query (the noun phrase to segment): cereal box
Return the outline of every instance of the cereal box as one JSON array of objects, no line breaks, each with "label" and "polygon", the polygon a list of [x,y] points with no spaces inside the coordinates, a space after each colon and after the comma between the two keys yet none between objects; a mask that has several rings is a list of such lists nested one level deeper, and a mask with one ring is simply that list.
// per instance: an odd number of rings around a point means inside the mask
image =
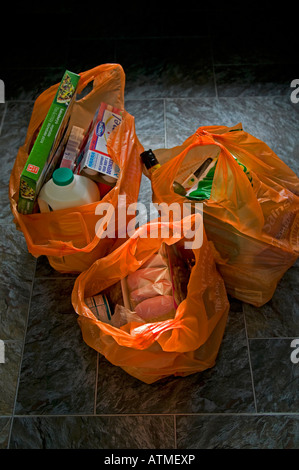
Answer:
[{"label": "cereal box", "polygon": [[80,76],[71,72],[66,69],[54,99],[38,134],[21,175],[19,192],[18,211],[23,214],[29,214],[33,212],[36,200],[39,192],[43,184],[50,178],[57,163],[69,134],[68,127],[72,106],[75,99],[76,91]]}]

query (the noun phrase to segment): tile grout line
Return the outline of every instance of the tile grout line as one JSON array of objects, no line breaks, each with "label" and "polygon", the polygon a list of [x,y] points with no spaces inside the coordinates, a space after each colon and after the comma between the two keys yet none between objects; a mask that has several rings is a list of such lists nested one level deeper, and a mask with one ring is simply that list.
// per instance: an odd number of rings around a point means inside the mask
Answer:
[{"label": "tile grout line", "polygon": [[177,436],[176,421],[176,415],[175,413],[173,417],[174,421],[174,449],[177,449]]},{"label": "tile grout line", "polygon": [[17,381],[15,389],[15,395],[13,408],[11,418],[10,428],[8,438],[7,449],[11,448],[10,447],[10,443],[13,424],[15,416],[15,410],[20,381],[20,377],[24,351],[28,325],[33,291],[35,279],[35,275],[37,260],[35,260],[35,265],[31,284],[30,293],[27,312],[27,316],[24,331],[24,333],[22,349],[20,357],[20,362],[18,370],[18,374]]},{"label": "tile grout line", "polygon": [[164,138],[165,148],[167,148],[167,128],[166,111],[166,100],[164,97],[163,102],[163,108],[164,120],[163,118],[164,126]]},{"label": "tile grout line", "polygon": [[99,360],[100,360],[99,356],[99,352],[97,352],[97,358],[96,371],[95,384],[94,401],[94,415],[96,415],[97,405],[97,399],[98,385],[99,367]]},{"label": "tile grout line", "polygon": [[286,336],[268,337],[251,337],[248,339],[253,340],[286,340],[290,340],[298,338],[298,334],[297,336],[292,336],[290,337]]},{"label": "tile grout line", "polygon": [[7,102],[5,102],[3,115],[1,120],[0,129],[0,137],[2,133],[2,130],[3,126],[7,111]]},{"label": "tile grout line", "polygon": [[76,276],[38,276],[38,274],[35,278],[35,279],[42,280],[74,280],[74,281],[76,280]]},{"label": "tile grout line", "polygon": [[257,405],[256,398],[254,382],[252,366],[250,352],[249,340],[248,335],[247,329],[246,316],[243,308],[243,315],[245,327],[246,340],[247,346],[248,357],[250,372],[252,385],[252,389],[254,401],[254,404],[256,413],[258,413],[257,409]]},{"label": "tile grout line", "polygon": [[213,46],[211,38],[210,39],[210,51],[212,63],[213,78],[214,82],[215,93],[215,97],[218,102],[219,99],[217,85],[216,79],[215,66],[213,50]]},{"label": "tile grout line", "polygon": [[[258,417],[256,418],[265,417],[284,417],[286,416],[299,418],[299,412],[286,412],[282,411],[272,412],[267,412],[264,411],[260,412],[205,412],[197,412],[165,413],[100,413],[96,414],[90,413],[84,414],[80,413],[60,414],[15,414],[14,418],[22,419],[49,418],[72,418],[76,417],[103,418],[107,417],[111,418],[116,417],[116,418],[123,417],[150,417],[154,416],[161,417],[178,417],[182,416],[195,417],[205,417],[209,416],[218,417],[223,417],[223,418],[231,416],[236,417]],[[10,418],[10,415],[0,415],[0,418]]]},{"label": "tile grout line", "polygon": [[269,99],[285,99],[286,97],[281,94],[262,94],[240,95],[233,95],[229,96],[224,95],[219,97],[218,90],[219,89],[215,90],[216,96],[214,95],[206,96],[208,95],[202,95],[199,93],[197,93],[193,96],[182,96],[178,95],[172,96],[163,96],[156,98],[149,95],[148,97],[127,97],[125,102],[132,101],[157,101],[166,100],[164,101],[173,100],[180,100],[193,101],[202,100],[206,101],[217,98],[218,99],[227,99],[231,100],[248,99],[264,99],[262,100]]}]

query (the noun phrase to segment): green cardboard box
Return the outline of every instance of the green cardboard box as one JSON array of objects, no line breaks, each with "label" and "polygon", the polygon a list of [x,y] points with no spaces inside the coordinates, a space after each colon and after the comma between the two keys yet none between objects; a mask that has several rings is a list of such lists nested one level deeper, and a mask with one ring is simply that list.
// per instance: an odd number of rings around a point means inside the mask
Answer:
[{"label": "green cardboard box", "polygon": [[23,214],[31,214],[34,210],[36,199],[41,188],[50,178],[60,157],[69,133],[68,125],[72,108],[76,95],[76,91],[80,76],[67,70],[66,70],[50,108],[38,134],[21,175],[20,180],[18,207],[18,211]]}]

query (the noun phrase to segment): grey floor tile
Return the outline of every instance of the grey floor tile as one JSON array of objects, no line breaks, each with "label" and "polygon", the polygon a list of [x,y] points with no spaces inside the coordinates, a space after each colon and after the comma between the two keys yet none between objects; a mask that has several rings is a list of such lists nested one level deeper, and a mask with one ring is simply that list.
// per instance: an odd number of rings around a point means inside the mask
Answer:
[{"label": "grey floor tile", "polygon": [[142,203],[139,214],[140,219],[141,223],[145,223],[149,221],[154,219],[160,215],[158,211],[153,204],[152,199],[152,189],[150,180],[143,173],[141,181],[139,194],[138,199],[138,203]]},{"label": "grey floor tile", "polygon": [[215,66],[215,77],[218,97],[256,96],[264,96],[264,97],[277,95],[289,97],[292,90],[290,85],[294,77],[298,77],[298,65],[290,64],[285,64],[283,67],[276,64],[263,64],[218,65]]},{"label": "grey floor tile", "polygon": [[[1,136],[1,131],[5,114],[6,110],[6,106],[5,102],[4,103],[0,102],[0,134]],[[5,101],[5,83],[2,77],[1,79],[4,83],[4,101]]]},{"label": "grey floor tile", "polygon": [[71,416],[67,417],[42,417],[22,418],[18,417],[14,419],[10,444],[10,449],[147,449],[174,448],[174,418],[170,416],[127,416],[123,417],[99,416]]},{"label": "grey floor tile", "polygon": [[9,224],[13,223],[14,218],[13,217],[10,206],[9,196],[8,189],[8,184],[1,184],[0,182],[0,196],[2,203],[2,205],[0,215],[0,224]]},{"label": "grey floor tile", "polygon": [[11,172],[20,146],[24,144],[31,115],[33,106],[33,102],[7,102],[7,109],[0,137],[0,159],[2,170],[0,178],[0,185],[8,185]]},{"label": "grey floor tile", "polygon": [[294,364],[291,359],[291,354],[293,350],[291,346],[291,338],[287,339],[270,339],[266,340],[262,339],[258,340],[251,339],[249,342],[254,385],[258,412],[278,412],[283,413],[298,412],[299,400],[298,390],[299,382],[299,368],[298,364]]},{"label": "grey floor tile", "polygon": [[[21,280],[31,281],[33,278],[35,266],[35,259],[28,251],[25,239],[21,231],[17,230],[15,224],[11,223],[12,224],[0,224],[0,253],[3,257],[1,274],[2,276],[1,281],[8,280],[10,279],[9,275],[13,276],[13,274]],[[26,265],[26,269],[23,271],[18,270],[20,265]],[[6,259],[8,263],[5,263]]]},{"label": "grey floor tile", "polygon": [[177,449],[296,449],[299,445],[299,417],[290,415],[282,416],[273,416],[265,415],[259,416],[239,415],[241,416],[212,415],[202,416],[178,416],[176,428],[177,434]]},{"label": "grey floor tile", "polygon": [[293,266],[286,272],[280,281],[271,300],[264,305],[258,308],[248,304],[244,304],[243,308],[245,313],[247,330],[249,338],[293,337],[299,336],[299,267]]},{"label": "grey floor tile", "polygon": [[42,255],[37,258],[36,265],[35,278],[73,278],[77,277],[77,274],[71,273],[62,273],[54,269],[50,264],[48,258],[44,255]]},{"label": "grey floor tile", "polygon": [[241,122],[245,131],[266,143],[293,171],[298,172],[299,127],[298,120],[299,107],[292,106],[289,96],[285,97],[247,97],[211,99],[206,98],[189,100],[181,99],[166,100],[166,120],[167,148],[182,144],[186,138],[192,135],[200,126],[215,125],[233,126]]},{"label": "grey floor tile", "polygon": [[1,262],[0,281],[0,338],[3,340],[18,340],[23,341],[24,337],[30,299],[31,288],[35,267],[35,259],[28,252],[26,244],[22,234],[16,230],[14,225],[6,225],[0,224],[0,258]]},{"label": "grey floor tile", "polygon": [[96,374],[96,365],[97,353],[86,345],[82,340],[81,331],[77,323],[77,316],[72,308],[71,295],[74,279],[37,279],[34,284],[23,358],[16,407],[16,413],[23,414],[30,414],[81,413],[85,414],[93,412]]},{"label": "grey floor tile", "polygon": [[6,417],[1,417],[0,415],[0,450],[3,449],[7,449],[9,438],[10,427],[11,423],[11,419]]},{"label": "grey floor tile", "polygon": [[164,113],[164,99],[155,99],[151,100],[147,99],[138,100],[126,99],[125,104],[126,109],[135,119],[135,127],[137,136],[140,142],[145,148],[154,148],[165,147],[165,136]]},{"label": "grey floor tile", "polygon": [[[17,386],[22,355],[23,342],[19,341],[4,341],[4,362],[0,361],[0,416],[9,416],[13,414],[14,405]],[[0,440],[0,449],[1,447],[1,438]]]},{"label": "grey floor tile", "polygon": [[121,369],[112,365],[104,358],[100,356],[97,402],[97,413],[183,413],[234,412],[255,411],[244,325],[243,315],[240,311],[231,313],[223,341],[214,368],[182,378],[168,377],[150,385],[146,384],[132,377]]}]

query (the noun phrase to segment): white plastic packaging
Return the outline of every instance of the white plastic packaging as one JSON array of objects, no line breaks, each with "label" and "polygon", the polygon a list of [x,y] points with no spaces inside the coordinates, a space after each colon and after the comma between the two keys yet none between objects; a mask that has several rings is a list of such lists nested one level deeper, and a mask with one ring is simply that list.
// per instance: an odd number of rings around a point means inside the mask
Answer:
[{"label": "white plastic packaging", "polygon": [[53,172],[53,176],[42,188],[39,194],[38,201],[39,207],[41,212],[47,212],[83,205],[95,202],[100,200],[100,192],[96,183],[89,178],[79,175],[74,175],[72,171],[68,168],[58,168]]}]

